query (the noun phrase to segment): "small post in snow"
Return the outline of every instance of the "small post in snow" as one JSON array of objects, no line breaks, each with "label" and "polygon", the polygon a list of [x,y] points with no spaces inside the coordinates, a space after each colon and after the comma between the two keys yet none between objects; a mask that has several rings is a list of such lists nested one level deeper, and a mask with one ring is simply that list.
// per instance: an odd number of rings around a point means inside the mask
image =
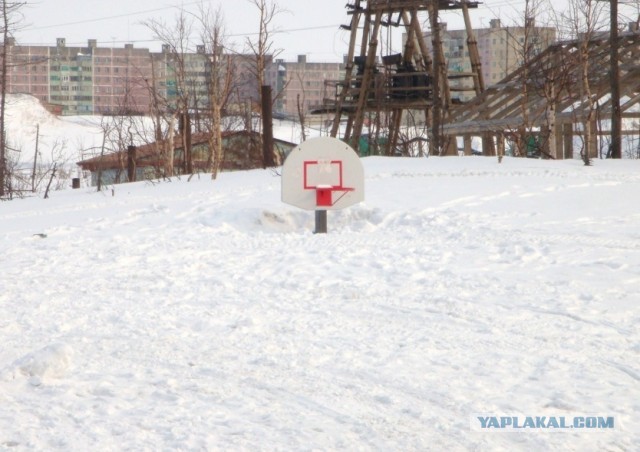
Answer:
[{"label": "small post in snow", "polygon": [[314,233],[327,233],[327,210],[315,210],[315,228]]}]

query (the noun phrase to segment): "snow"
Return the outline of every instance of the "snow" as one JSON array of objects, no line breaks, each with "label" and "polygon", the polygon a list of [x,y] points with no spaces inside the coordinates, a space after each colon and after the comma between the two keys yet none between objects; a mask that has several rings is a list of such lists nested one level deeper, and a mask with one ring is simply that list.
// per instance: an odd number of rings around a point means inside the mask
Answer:
[{"label": "snow", "polygon": [[38,160],[49,163],[55,160],[69,164],[83,159],[86,151],[92,156],[101,145],[103,135],[99,120],[94,117],[58,117],[47,111],[37,98],[26,94],[9,94],[7,98],[7,106],[6,121],[7,137],[12,147],[20,152],[19,161],[29,167],[32,166],[37,143],[39,154]]},{"label": "snow", "polygon": [[[99,193],[90,188],[53,192],[47,200],[36,197],[0,203],[0,449],[17,450],[634,450],[640,442],[640,229],[640,161],[598,161],[586,168],[578,160],[554,162],[528,159],[467,157],[417,159],[365,157],[365,202],[328,215],[328,234],[313,235],[314,213],[280,203],[280,178],[276,170],[222,173],[215,182],[205,175],[115,186]],[[471,431],[468,420],[475,413],[563,416],[567,413],[596,413],[616,417],[613,431],[501,434]]]},{"label": "snow", "polygon": [[[77,171],[76,162],[100,155],[103,144],[104,129],[108,127],[108,121],[115,121],[119,119],[92,115],[70,116],[57,116],[51,113],[33,96],[26,94],[8,94],[6,120],[7,135],[11,148],[16,150],[19,154],[10,156],[26,168],[32,168],[36,145],[39,152],[38,161],[47,164],[57,161],[59,165],[63,164]],[[298,123],[288,120],[274,120],[273,131],[275,138],[294,143],[299,143],[302,131]],[[137,129],[153,130],[153,126],[149,117],[137,117],[134,121]],[[308,127],[305,131],[308,137],[315,137],[326,131],[317,127]],[[227,126],[230,130],[241,127],[241,118],[233,117]],[[106,152],[111,152],[117,137],[106,142]],[[152,134],[148,133],[149,137],[133,137],[136,141],[146,142]],[[253,127],[258,131],[261,127],[260,120],[255,118]]]},{"label": "snow", "polygon": [[[485,158],[423,159],[367,158],[367,203],[330,215],[328,236],[312,235],[313,214],[280,204],[279,179],[271,170],[223,174],[218,181],[176,179],[169,183],[116,185],[115,192],[57,191],[53,200],[30,199],[3,204],[0,212],[3,288],[0,296],[2,347],[0,442],[26,448],[263,448],[424,449],[597,447],[627,450],[638,443],[638,301],[640,249],[636,203],[640,180],[637,162],[599,162],[589,169],[579,163],[507,159],[502,165]],[[614,414],[622,427],[613,433],[504,436],[468,432],[468,416],[475,412],[514,412],[528,413],[599,412]]]}]

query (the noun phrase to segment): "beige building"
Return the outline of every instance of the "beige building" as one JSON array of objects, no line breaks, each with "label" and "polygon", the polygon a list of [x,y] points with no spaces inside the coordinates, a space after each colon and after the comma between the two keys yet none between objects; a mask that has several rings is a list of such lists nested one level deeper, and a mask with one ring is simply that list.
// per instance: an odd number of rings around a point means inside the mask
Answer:
[{"label": "beige building", "polygon": [[[487,87],[497,83],[508,74],[522,65],[526,58],[531,58],[540,53],[556,40],[556,29],[551,27],[537,27],[532,20],[525,26],[502,26],[500,19],[492,19],[489,28],[482,28],[474,30],[481,62],[484,81]],[[444,22],[441,26],[444,56],[447,62],[449,74],[471,72],[466,30],[448,30]],[[468,100],[476,95],[473,90],[461,91],[456,91],[456,88],[473,88],[472,78],[466,77],[450,79],[451,95],[453,99],[457,98],[462,101]],[[427,44],[431,49],[431,33],[425,33]]]},{"label": "beige building", "polygon": [[[95,39],[89,39],[86,46],[67,46],[65,38],[58,38],[55,46],[21,46],[12,39],[8,41],[6,50],[8,67],[7,92],[33,95],[46,104],[56,106],[56,110],[66,115],[129,113],[144,114],[152,112],[153,91],[162,99],[160,107],[170,109],[174,107],[179,96],[188,95],[191,109],[200,109],[208,104],[208,81],[210,77],[210,62],[202,46],[197,46],[196,51],[180,55],[173,54],[166,45],[161,52],[152,52],[145,48],[135,48],[131,43],[120,47],[100,47]],[[258,88],[252,67],[255,59],[250,55],[234,55],[229,57],[234,68],[235,84],[229,103],[243,104],[258,101]],[[184,75],[179,75],[184,67]]]},{"label": "beige building", "polygon": [[321,108],[326,97],[333,97],[334,93],[326,93],[325,81],[334,80],[343,80],[345,65],[341,63],[308,63],[305,55],[299,55],[297,62],[286,62],[282,60],[277,60],[267,68],[266,82],[271,85],[274,98],[274,113],[288,117],[298,117],[298,105],[300,105],[304,114],[308,114],[312,109]]}]

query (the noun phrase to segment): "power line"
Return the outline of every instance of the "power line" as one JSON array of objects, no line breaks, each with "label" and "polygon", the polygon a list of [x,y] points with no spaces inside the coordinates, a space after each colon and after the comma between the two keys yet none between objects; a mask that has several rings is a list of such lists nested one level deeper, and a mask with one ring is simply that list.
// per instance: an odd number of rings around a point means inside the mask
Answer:
[{"label": "power line", "polygon": [[[310,31],[314,30],[327,29],[333,28],[338,29],[340,26],[340,24],[332,24],[330,25],[324,25],[313,27],[297,28],[277,30],[273,30],[269,33],[274,34],[281,34],[293,32]],[[228,34],[229,37],[245,37],[255,35],[259,35],[259,32],[253,32],[249,33]]]},{"label": "power line", "polygon": [[[340,24],[331,24],[329,25],[323,25],[315,27],[296,28],[275,30],[271,31],[273,35],[299,32],[319,30],[326,29],[335,29],[338,31]],[[148,43],[161,42],[157,39],[138,39],[136,40],[111,40],[108,42],[115,43]],[[245,33],[238,33],[228,34],[227,37],[246,37],[259,35],[259,32],[247,32]],[[74,45],[72,42],[67,45]]]},{"label": "power line", "polygon": [[[185,7],[202,4],[202,1],[193,1],[177,6],[168,6],[143,10],[127,13],[88,19],[43,26],[31,27],[26,27],[20,31],[29,32],[79,25],[83,25],[93,23],[125,18],[126,17],[154,13],[179,8],[185,9]],[[338,29],[341,24],[329,24],[312,27],[279,29],[270,31],[272,35],[329,29]],[[156,39],[114,40],[113,39],[108,42],[117,43],[150,43],[160,41]],[[256,36],[260,32],[242,32],[240,33],[233,33],[226,35],[229,37],[245,37]]]},{"label": "power line", "polygon": [[[138,15],[151,13],[179,8],[177,6],[168,6],[134,12],[102,17],[58,24],[36,27],[25,27],[24,31],[35,31],[68,26],[79,25],[98,22],[105,21]],[[200,1],[196,1],[184,4],[180,7],[190,6],[203,3]]]}]

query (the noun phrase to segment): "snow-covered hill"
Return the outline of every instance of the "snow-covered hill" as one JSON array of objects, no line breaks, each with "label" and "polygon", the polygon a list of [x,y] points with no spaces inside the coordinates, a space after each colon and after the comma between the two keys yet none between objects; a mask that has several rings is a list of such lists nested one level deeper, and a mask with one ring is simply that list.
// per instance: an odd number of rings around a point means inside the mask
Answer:
[{"label": "snow-covered hill", "polygon": [[[225,173],[214,183],[208,177],[121,185],[101,194],[89,189],[59,191],[49,200],[36,198],[0,203],[0,448],[14,450],[615,450],[634,450],[640,442],[640,231],[640,161],[597,161],[593,168],[576,161],[544,161],[469,157],[420,159],[365,158],[366,203],[329,215],[329,235],[312,235],[313,214],[280,203],[280,178],[272,171]],[[499,416],[565,416],[593,414],[614,417],[616,429],[496,434],[471,430],[476,412]]]},{"label": "snow-covered hill", "polygon": [[[57,116],[49,112],[35,97],[25,94],[12,94],[7,96],[6,122],[8,139],[12,148],[20,150],[20,161],[26,166],[32,165],[37,139],[40,152],[38,160],[48,162],[52,160],[52,151],[56,157],[73,164],[78,161],[99,154],[103,138],[103,130],[111,119],[107,117],[86,115],[82,116]],[[302,133],[299,125],[291,121],[281,120],[274,120],[273,129],[275,137],[282,140],[298,143]],[[136,120],[145,124],[137,129],[147,128],[151,137],[153,126],[148,118],[137,117]],[[306,129],[307,136],[314,137],[320,135],[320,128],[314,127]],[[239,119],[230,120],[230,127],[239,127],[243,122]],[[254,127],[261,128],[260,122],[257,118]]]},{"label": "snow-covered hill", "polygon": [[37,98],[24,94],[12,94],[7,97],[6,123],[7,137],[11,147],[20,151],[18,156],[13,156],[26,166],[32,166],[37,143],[39,152],[38,161],[48,163],[55,160],[75,166],[75,162],[81,160],[86,152],[91,152],[100,147],[102,142],[102,130],[100,126],[100,122],[91,117],[59,117],[47,111]]},{"label": "snow-covered hill", "polygon": [[[19,192],[31,192],[33,184],[34,157],[37,162],[35,181],[37,192],[44,192],[55,162],[57,170],[52,187],[55,190],[71,186],[71,178],[77,177],[82,180],[82,185],[90,185],[89,173],[83,173],[75,163],[100,155],[104,145],[104,152],[108,153],[126,147],[122,142],[122,136],[114,129],[131,128],[135,131],[130,137],[134,143],[143,144],[153,140],[153,125],[150,117],[132,117],[131,121],[118,117],[108,117],[87,115],[79,116],[57,116],[49,112],[35,97],[24,94],[12,94],[7,96],[6,128],[9,147],[8,158],[10,167],[14,169],[13,187]],[[274,136],[282,140],[298,143],[302,134],[300,126],[292,121],[275,120],[273,126]],[[244,127],[241,117],[228,118],[227,126],[231,129]],[[308,137],[320,136],[320,128],[309,128],[305,130]],[[258,131],[262,126],[256,117],[254,127]],[[106,141],[103,135],[109,130]]]}]

